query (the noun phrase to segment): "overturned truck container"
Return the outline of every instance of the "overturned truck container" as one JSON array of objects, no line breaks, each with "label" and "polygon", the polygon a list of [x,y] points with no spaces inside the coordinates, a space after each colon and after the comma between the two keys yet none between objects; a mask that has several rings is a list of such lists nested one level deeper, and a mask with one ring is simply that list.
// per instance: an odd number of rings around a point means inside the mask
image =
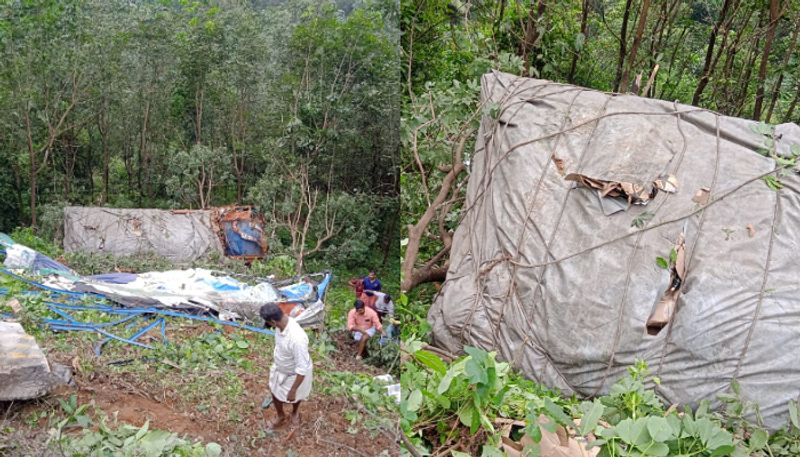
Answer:
[{"label": "overturned truck container", "polygon": [[428,316],[436,344],[455,353],[468,344],[495,351],[531,378],[572,395],[590,396],[607,392],[637,359],[644,359],[661,382],[654,388],[668,402],[692,405],[728,391],[736,380],[745,399],[757,402],[768,427],[785,425],[789,402],[800,394],[800,259],[800,181],[797,164],[800,153],[800,127],[794,124],[769,126],[689,106],[628,95],[613,94],[494,72],[482,78],[482,103],[493,107],[482,120],[471,165],[465,212],[454,237],[448,277]]},{"label": "overturned truck container", "polygon": [[213,254],[246,260],[262,258],[267,254],[268,244],[263,229],[263,217],[248,206],[231,206],[200,210],[121,209],[101,207],[66,207],[64,211],[64,249],[68,252],[82,251],[91,252],[104,252],[116,255],[133,255],[147,253],[155,253],[177,262],[191,261]]}]

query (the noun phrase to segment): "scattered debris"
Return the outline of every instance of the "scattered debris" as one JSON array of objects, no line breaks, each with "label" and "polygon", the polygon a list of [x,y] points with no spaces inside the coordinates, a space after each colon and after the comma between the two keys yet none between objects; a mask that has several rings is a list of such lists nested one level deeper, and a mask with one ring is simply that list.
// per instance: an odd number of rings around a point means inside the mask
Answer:
[{"label": "scattered debris", "polygon": [[[262,324],[257,311],[267,302],[277,303],[284,311],[306,327],[322,324],[325,314],[324,296],[334,276],[329,272],[310,274],[298,279],[276,282],[268,278],[256,278],[256,285],[240,281],[224,273],[201,269],[177,270],[137,274],[123,273],[110,273],[85,277],[80,276],[50,258],[50,268],[37,270],[33,264],[13,271],[0,267],[1,273],[26,283],[38,289],[34,294],[46,291],[55,296],[68,299],[85,299],[81,304],[50,299],[44,301],[50,311],[58,315],[59,319],[43,319],[42,323],[55,331],[89,331],[106,337],[93,348],[98,356],[103,346],[113,340],[144,348],[153,347],[138,340],[155,328],[160,331],[162,341],[166,342],[166,317],[176,317],[210,322],[269,334],[273,332],[247,323]],[[109,320],[101,322],[85,322],[74,317],[74,311],[95,311],[108,316]],[[7,236],[0,234],[0,244],[8,250],[18,248],[22,252],[33,252],[32,258],[46,257],[35,251],[14,242]],[[105,299],[113,303],[87,302],[87,298]],[[113,328],[135,329],[126,336]],[[20,274],[36,276],[35,280]]]},{"label": "scattered debris", "polygon": [[667,265],[670,272],[670,284],[667,290],[662,296],[649,317],[646,324],[646,330],[649,335],[657,335],[671,320],[674,313],[681,287],[685,277],[685,236],[682,232],[679,236],[675,246],[671,252]]},{"label": "scattered debris", "polygon": [[710,188],[706,187],[701,187],[703,188],[698,189],[692,199],[692,201],[701,205],[705,205],[708,203],[710,195]]},{"label": "scattered debris", "polygon": [[677,192],[677,180],[675,176],[669,175],[660,178],[650,183],[618,182],[592,178],[578,173],[571,173],[566,175],[564,179],[569,181],[573,181],[585,187],[598,190],[598,195],[602,198],[611,197],[626,200],[629,205],[632,204],[645,205],[654,198],[659,190],[664,192],[671,193]]},{"label": "scattered debris", "polygon": [[749,237],[752,238],[755,236],[756,232],[756,231],[753,225],[752,224],[748,224],[746,227]]},{"label": "scattered debris", "polygon": [[387,392],[387,396],[394,398],[395,403],[399,404],[401,400],[401,384],[397,383],[394,383],[394,378],[389,374],[382,374],[384,375],[375,376],[374,379],[382,384],[386,384],[385,388]]},{"label": "scattered debris", "polygon": [[12,311],[15,315],[19,315],[22,310],[21,303],[20,305],[19,301],[15,298],[6,302],[5,305],[6,306],[10,307]]},{"label": "scattered debris", "polygon": [[553,155],[552,160],[556,167],[557,172],[562,176],[564,176],[566,167],[565,166],[565,162],[564,160]]},{"label": "scattered debris", "polygon": [[[560,425],[556,426],[555,432],[548,431],[544,425],[552,420],[541,414],[538,420],[542,438],[539,442],[539,457],[596,457],[599,453],[601,447],[594,447],[587,449],[588,441],[584,438],[575,434],[574,430],[565,428]],[[510,421],[501,428],[501,443],[502,449],[508,457],[520,457],[526,454],[526,450],[536,445],[526,433],[519,441],[515,441],[510,438],[511,430],[515,428],[520,429],[525,427],[525,423],[518,421]],[[589,439],[594,440],[594,435],[589,434]]]}]

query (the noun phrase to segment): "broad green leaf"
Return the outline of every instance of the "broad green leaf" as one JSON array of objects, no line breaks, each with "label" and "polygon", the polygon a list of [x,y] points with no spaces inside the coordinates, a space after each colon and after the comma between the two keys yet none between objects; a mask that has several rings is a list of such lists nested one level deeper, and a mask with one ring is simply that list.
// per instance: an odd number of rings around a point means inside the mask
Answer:
[{"label": "broad green leaf", "polygon": [[451,451],[451,456],[454,457],[473,457],[468,454],[463,452],[452,450]]},{"label": "broad green leaf", "polygon": [[505,457],[505,453],[493,445],[485,444],[482,449],[481,457]]},{"label": "broad green leaf", "polygon": [[645,422],[641,418],[635,421],[631,419],[624,419],[617,424],[616,429],[617,435],[626,443],[634,445],[638,447],[647,445],[651,441],[647,431]]},{"label": "broad green leaf", "polygon": [[665,418],[657,416],[652,416],[647,418],[647,429],[650,436],[654,441],[661,443],[665,442],[674,436],[672,429],[669,423]]},{"label": "broad green leaf", "polygon": [[145,434],[147,434],[149,427],[149,420],[146,420],[146,421],[141,428],[135,435],[135,439],[138,440],[142,438]]},{"label": "broad green leaf", "polygon": [[422,403],[423,397],[422,393],[419,389],[415,389],[409,396],[406,402],[406,409],[413,412],[417,411],[420,407]]},{"label": "broad green leaf", "polygon": [[798,418],[799,414],[798,413],[798,403],[794,401],[789,401],[789,408],[790,420],[792,424],[795,428],[800,429],[800,421]]},{"label": "broad green leaf", "polygon": [[464,372],[471,384],[477,384],[481,383],[486,384],[488,381],[488,377],[487,373],[479,363],[474,359],[469,359],[466,363]]},{"label": "broad green leaf", "polygon": [[664,270],[669,269],[669,262],[664,258],[660,256],[656,257],[656,263],[659,268],[666,269]]},{"label": "broad green leaf", "polygon": [[161,430],[155,430],[148,433],[139,440],[138,445],[141,451],[141,454],[147,457],[160,457],[170,445],[175,438],[172,433]]},{"label": "broad green leaf", "polygon": [[647,452],[645,455],[649,456],[660,457],[665,457],[669,455],[670,448],[664,443],[660,442],[656,442],[651,444],[646,445],[645,448],[647,448]]},{"label": "broad green leaf", "polygon": [[477,414],[472,403],[467,403],[459,410],[458,415],[459,419],[463,425],[471,428],[473,423],[473,417]]},{"label": "broad green leaf", "polygon": [[452,382],[457,376],[463,373],[463,365],[451,365],[447,371],[445,375],[440,382],[437,389],[437,393],[440,395],[445,393],[449,389]]},{"label": "broad green leaf", "polygon": [[545,398],[544,403],[545,409],[549,416],[554,419],[561,425],[572,425],[572,418],[567,415],[561,407],[556,404],[549,398]]},{"label": "broad green leaf", "polygon": [[420,363],[429,368],[440,375],[444,375],[447,371],[447,367],[440,357],[433,353],[429,351],[424,350],[420,350],[413,354],[414,356]]},{"label": "broad green leaf", "polygon": [[594,430],[606,407],[597,398],[592,404],[591,409],[582,417],[579,433],[582,435],[586,435]]},{"label": "broad green leaf", "polygon": [[218,457],[222,454],[222,449],[220,445],[214,442],[206,444],[204,452],[204,457]]},{"label": "broad green leaf", "polygon": [[763,449],[767,443],[768,439],[768,434],[765,430],[761,429],[757,429],[753,431],[749,440],[749,448],[751,451],[755,451]]},{"label": "broad green leaf", "polygon": [[238,340],[236,343],[237,347],[241,349],[246,349],[250,346],[249,345],[245,340]]},{"label": "broad green leaf", "polygon": [[[721,457],[733,455],[736,455],[734,445],[727,445],[716,448],[708,457]],[[749,455],[746,452],[745,455]]]}]

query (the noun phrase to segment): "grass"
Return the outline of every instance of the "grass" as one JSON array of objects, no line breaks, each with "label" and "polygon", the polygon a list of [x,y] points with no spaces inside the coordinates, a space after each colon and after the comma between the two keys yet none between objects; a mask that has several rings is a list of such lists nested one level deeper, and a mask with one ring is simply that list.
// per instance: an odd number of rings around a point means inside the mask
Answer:
[{"label": "grass", "polygon": [[[210,432],[226,437],[225,452],[229,455],[251,455],[253,449],[263,448],[271,437],[257,426],[261,414],[260,405],[267,383],[273,345],[273,337],[248,331],[177,318],[166,318],[168,343],[163,345],[157,328],[143,337],[142,341],[154,347],[152,351],[112,341],[105,345],[101,357],[95,357],[93,347],[104,337],[90,332],[53,332],[40,324],[43,318],[61,319],[47,305],[46,301],[58,301],[64,298],[44,292],[34,295],[27,294],[30,286],[0,274],[0,288],[8,289],[7,298],[18,298],[23,310],[18,317],[26,330],[35,337],[50,361],[72,366],[81,389],[83,400],[89,402],[95,427],[106,410],[114,411],[122,407],[117,401],[141,398],[146,412],[147,405],[160,403],[190,416]],[[345,327],[347,313],[352,306],[354,295],[346,283],[351,277],[364,275],[365,271],[337,271],[325,300],[328,307],[325,332],[309,332],[312,356],[315,366],[314,396],[321,402],[345,397],[347,406],[342,413],[350,423],[348,432],[375,438],[379,433],[394,429],[397,407],[372,378],[375,369],[357,365],[340,352],[332,335]],[[118,258],[102,255],[66,254],[66,262],[83,275],[112,271],[148,271],[175,268],[173,264],[154,256]],[[58,404],[48,399],[30,405],[16,422],[0,431],[0,441],[22,430],[29,434],[54,426],[52,421],[63,416]],[[187,267],[200,267],[262,277],[274,273],[285,275],[288,263],[283,258],[272,262],[255,262],[249,270],[243,264],[225,259],[205,259]],[[132,432],[131,425],[113,422],[105,431],[87,429],[67,439],[112,440]],[[11,234],[18,241],[58,259],[63,254],[27,231],[18,231]],[[70,311],[73,317],[84,322],[106,322],[120,317],[96,311]],[[199,445],[187,440],[185,455],[194,455]],[[114,328],[114,333],[132,334],[139,325],[124,331],[122,325]],[[396,290],[397,281],[383,279],[388,290]],[[80,448],[79,443],[61,441],[62,446]],[[353,369],[368,371],[363,373],[348,371]],[[5,306],[0,312],[11,312]],[[97,298],[86,302],[98,303]]]}]

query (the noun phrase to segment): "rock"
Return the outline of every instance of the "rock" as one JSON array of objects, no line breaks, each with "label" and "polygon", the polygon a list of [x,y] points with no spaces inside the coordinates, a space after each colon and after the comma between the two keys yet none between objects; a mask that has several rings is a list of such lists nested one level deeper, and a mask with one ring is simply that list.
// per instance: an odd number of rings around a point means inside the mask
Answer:
[{"label": "rock", "polygon": [[33,337],[27,334],[19,323],[0,322],[0,377],[0,401],[21,400],[36,398],[41,396],[57,385],[64,383],[63,379],[69,379],[71,375],[67,367],[59,368],[59,374],[54,374],[44,354]]}]

